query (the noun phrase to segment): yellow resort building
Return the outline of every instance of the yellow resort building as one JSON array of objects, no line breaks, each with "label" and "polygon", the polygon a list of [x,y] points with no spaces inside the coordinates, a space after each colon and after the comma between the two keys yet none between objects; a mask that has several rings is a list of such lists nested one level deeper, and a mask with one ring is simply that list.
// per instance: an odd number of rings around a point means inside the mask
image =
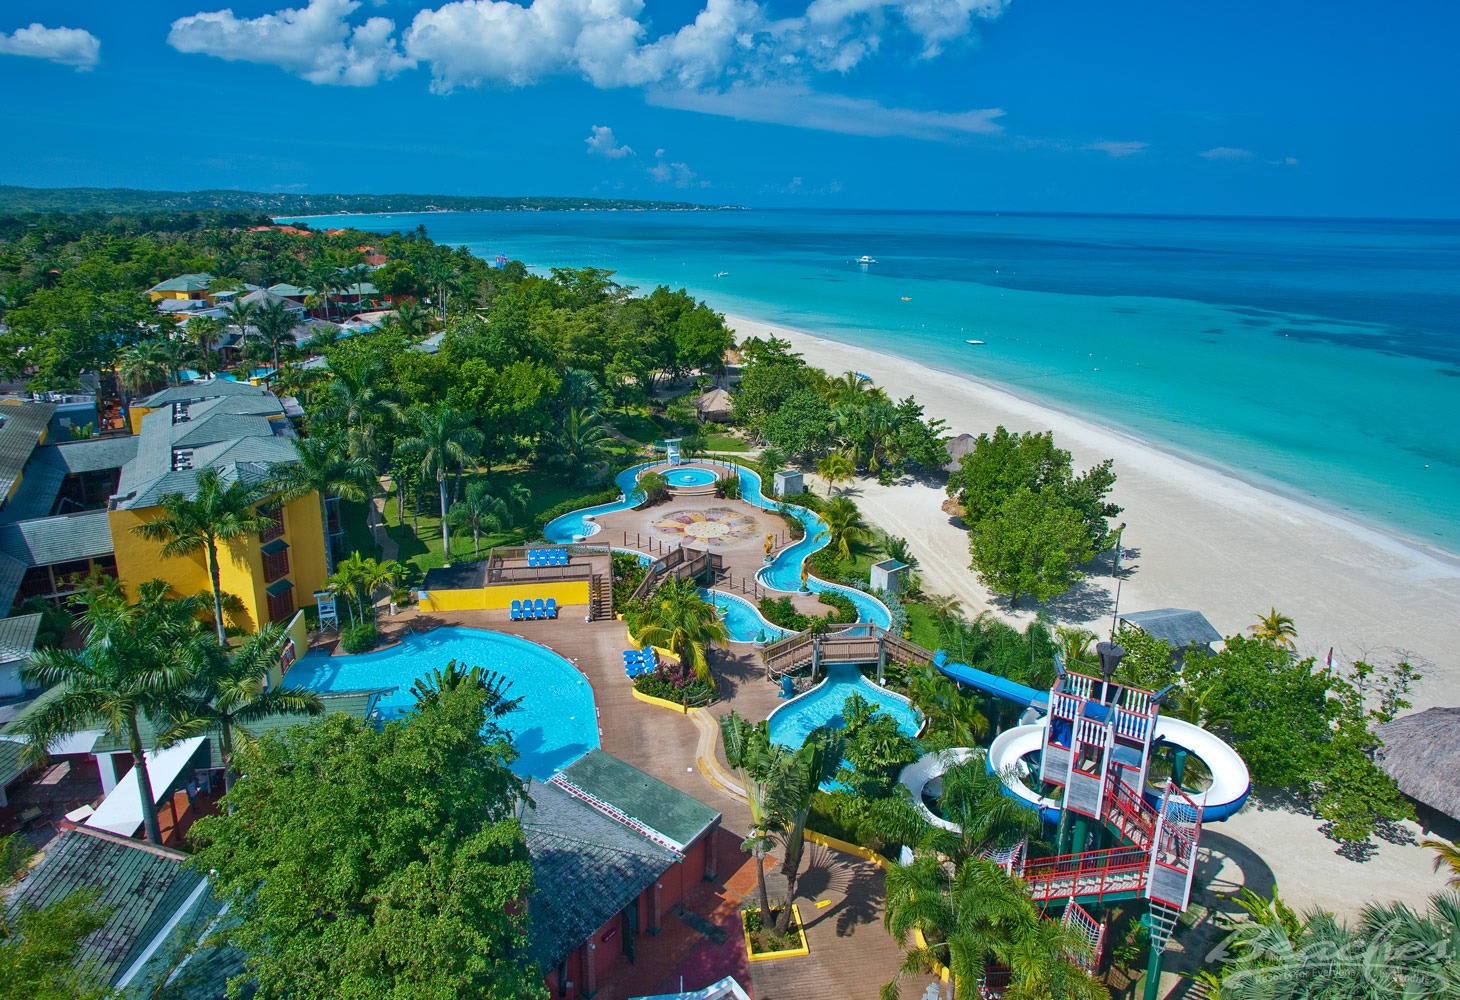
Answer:
[{"label": "yellow resort building", "polygon": [[[165,559],[160,543],[143,539],[134,529],[163,515],[162,498],[171,494],[192,495],[202,469],[216,468],[225,484],[240,481],[263,488],[276,465],[295,461],[294,429],[279,398],[261,387],[217,379],[166,389],[134,403],[130,421],[136,430],[136,457],[122,466],[117,488],[107,512],[117,574],[129,596],[135,596],[141,583],[155,578],[165,580],[180,594],[205,593],[211,589],[206,553]],[[271,523],[260,533],[225,544],[220,560],[222,589],[242,601],[242,611],[231,616],[240,627],[253,632],[264,624],[289,620],[300,604],[314,604],[313,592],[325,589],[327,535],[317,493],[284,504],[266,499],[258,507]]]}]

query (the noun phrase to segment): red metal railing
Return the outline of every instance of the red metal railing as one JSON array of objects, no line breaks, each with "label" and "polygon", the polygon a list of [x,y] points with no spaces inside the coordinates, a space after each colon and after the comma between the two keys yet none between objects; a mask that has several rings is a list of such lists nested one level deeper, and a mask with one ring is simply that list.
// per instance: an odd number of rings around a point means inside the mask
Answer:
[{"label": "red metal railing", "polygon": [[1128,771],[1138,780],[1139,771],[1116,762],[1112,764],[1110,783],[1105,800],[1105,820],[1120,830],[1122,834],[1139,846],[1148,848],[1154,835],[1156,816],[1154,811],[1135,788],[1124,779],[1123,772]]},{"label": "red metal railing", "polygon": [[1099,901],[1109,894],[1139,891],[1144,888],[1149,862],[1149,853],[1142,847],[1122,847],[1027,861],[1021,874],[1031,898],[1037,901],[1077,898]]}]

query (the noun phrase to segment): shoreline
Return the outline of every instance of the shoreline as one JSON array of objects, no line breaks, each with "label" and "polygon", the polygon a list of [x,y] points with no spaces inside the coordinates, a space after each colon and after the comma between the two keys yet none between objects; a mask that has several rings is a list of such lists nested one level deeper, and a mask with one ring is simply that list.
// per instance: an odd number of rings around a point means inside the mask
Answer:
[{"label": "shoreline", "polygon": [[[913,394],[929,416],[946,419],[951,433],[982,433],[1001,423],[1014,431],[1050,429],[1080,468],[1113,457],[1118,480],[1111,499],[1126,509],[1114,521],[1128,524],[1122,543],[1130,552],[1119,577],[1119,608],[1128,612],[1174,606],[1200,609],[1225,636],[1245,631],[1257,615],[1273,606],[1296,619],[1301,653],[1323,657],[1332,646],[1337,660],[1360,659],[1382,663],[1407,658],[1423,676],[1412,696],[1417,708],[1460,703],[1460,629],[1446,626],[1460,597],[1460,557],[1243,477],[1236,472],[1012,392],[1002,386],[802,330],[731,313],[725,320],[741,336],[775,334],[831,374],[851,369],[869,374],[895,398]],[[1031,618],[1035,609],[994,602],[966,567],[966,535],[939,510],[944,493],[924,484],[897,485],[895,502],[874,481],[858,480],[859,501],[873,522],[889,519],[915,542],[929,588],[954,593],[975,613],[984,608],[1014,622]],[[1117,590],[1109,575],[1109,554],[1100,554],[1074,600],[1055,599],[1046,609],[1059,621],[1107,631]]]}]

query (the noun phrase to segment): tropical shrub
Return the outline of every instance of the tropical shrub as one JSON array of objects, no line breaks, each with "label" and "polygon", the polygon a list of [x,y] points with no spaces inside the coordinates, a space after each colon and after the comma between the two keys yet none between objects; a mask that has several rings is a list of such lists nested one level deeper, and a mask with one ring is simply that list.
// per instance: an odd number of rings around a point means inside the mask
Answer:
[{"label": "tropical shrub", "polygon": [[759,612],[771,623],[790,630],[798,632],[806,630],[810,622],[810,617],[796,610],[790,597],[772,598],[766,597],[759,601]]},{"label": "tropical shrub", "polygon": [[741,486],[738,474],[725,477],[720,477],[717,486],[718,495],[723,498],[732,500],[739,499],[741,495]]},{"label": "tropical shrub", "polygon": [[678,704],[685,704],[691,707],[701,707],[711,704],[716,698],[715,689],[708,684],[693,677],[662,670],[636,678],[634,682],[635,689],[642,694]]},{"label": "tropical shrub", "polygon": [[356,624],[347,626],[342,629],[340,635],[340,646],[346,654],[354,654],[364,652],[375,648],[380,642],[380,633],[373,621],[363,621]]},{"label": "tropical shrub", "polygon": [[818,596],[820,603],[832,607],[835,611],[827,616],[831,624],[848,624],[857,621],[857,609],[852,600],[844,595],[834,591],[821,591]]}]

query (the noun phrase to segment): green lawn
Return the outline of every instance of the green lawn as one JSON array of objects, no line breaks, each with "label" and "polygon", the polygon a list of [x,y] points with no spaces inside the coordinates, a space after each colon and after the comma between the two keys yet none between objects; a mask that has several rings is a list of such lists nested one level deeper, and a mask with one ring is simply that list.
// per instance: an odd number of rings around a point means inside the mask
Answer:
[{"label": "green lawn", "polygon": [[649,444],[666,436],[665,430],[661,423],[644,409],[640,408],[626,412],[613,418],[610,422],[622,434],[642,444]]},{"label": "green lawn", "polygon": [[341,523],[344,530],[346,553],[359,552],[369,557],[378,558],[379,552],[372,533],[367,526],[368,503],[364,502],[355,503],[341,500],[339,506]]},{"label": "green lawn", "polygon": [[943,640],[940,627],[926,605],[914,603],[904,605],[908,620],[911,641],[928,649],[936,650],[942,646]]},{"label": "green lawn", "polygon": [[750,444],[742,438],[731,434],[719,432],[713,432],[706,435],[707,449],[711,451],[746,452],[751,450]]}]

